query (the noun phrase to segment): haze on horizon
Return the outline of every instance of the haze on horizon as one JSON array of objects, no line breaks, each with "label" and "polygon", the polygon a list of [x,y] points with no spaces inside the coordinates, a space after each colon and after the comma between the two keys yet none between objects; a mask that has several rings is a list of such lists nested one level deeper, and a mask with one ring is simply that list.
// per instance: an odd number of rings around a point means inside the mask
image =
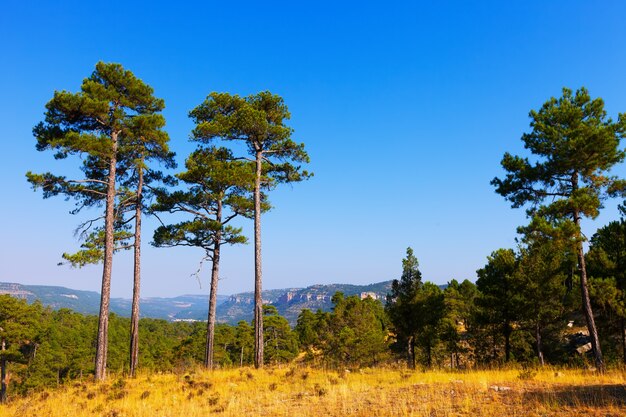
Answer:
[{"label": "haze on horizon", "polygon": [[[315,177],[294,187],[282,186],[270,195],[274,209],[263,217],[263,288],[304,287],[320,283],[369,284],[399,277],[406,246],[414,248],[424,279],[441,285],[453,278],[475,280],[475,273],[494,249],[515,246],[516,227],[526,223],[523,210],[513,210],[488,182],[502,173],[499,163],[504,152],[524,153],[520,136],[529,130],[528,112],[561,93],[562,87],[587,87],[592,97],[602,97],[611,118],[626,110],[625,4],[616,0],[597,4],[579,1],[505,3],[501,2],[403,2],[380,4],[317,2],[313,8],[298,4],[196,4],[175,7],[165,1],[139,4],[111,1],[106,3],[6,4],[0,22],[4,66],[0,66],[0,134],[6,158],[0,169],[5,186],[1,220],[2,231],[0,281],[62,286],[100,291],[101,266],[92,266],[79,270],[57,265],[63,252],[75,250],[80,244],[72,230],[90,214],[69,215],[74,203],[59,198],[43,199],[29,188],[24,176],[26,170],[64,172],[79,165],[74,158],[56,162],[50,153],[37,153],[31,128],[43,118],[44,106],[56,90],[76,91],[98,61],[119,62],[154,88],[156,96],[165,99],[167,127],[180,166],[195,146],[187,141],[192,125],[186,114],[214,90],[246,95],[267,89],[283,97],[291,112],[295,141],[306,143]],[[192,248],[156,249],[148,244],[156,219],[145,219],[142,259],[142,297],[207,293],[209,267],[205,266],[201,289],[193,276],[203,252]],[[231,294],[253,289],[253,246],[224,247],[220,293]],[[115,256],[112,289],[114,297],[130,297],[132,280],[131,252]],[[616,201],[609,201],[597,220],[583,224],[586,235],[617,217]],[[252,222],[239,222],[251,238]],[[623,164],[613,173],[626,177]]]}]

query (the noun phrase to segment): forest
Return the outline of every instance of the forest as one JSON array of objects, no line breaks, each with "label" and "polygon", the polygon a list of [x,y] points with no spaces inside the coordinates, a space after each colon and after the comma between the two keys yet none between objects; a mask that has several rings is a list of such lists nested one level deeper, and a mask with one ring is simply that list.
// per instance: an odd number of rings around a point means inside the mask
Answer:
[{"label": "forest", "polygon": [[[302,310],[294,328],[262,299],[261,218],[271,207],[271,193],[278,185],[309,180],[314,174],[306,170],[309,159],[304,144],[293,141],[289,109],[281,97],[266,91],[246,96],[213,92],[188,114],[195,126],[190,136],[197,147],[186,159],[184,169],[177,172],[163,116],[164,101],[154,96],[152,88],[121,65],[99,62],[90,76],[84,79],[79,92],[56,91],[46,106],[44,120],[33,128],[37,150],[51,152],[55,159],[75,158],[78,170],[71,177],[61,173],[26,173],[28,182],[46,198],[60,196],[74,203],[72,214],[88,212],[92,217],[78,226],[83,240],[81,251],[63,254],[63,262],[76,267],[102,263],[101,314],[87,317],[64,309],[58,311],[5,296],[0,297],[2,402],[10,395],[18,395],[88,377],[102,382],[110,372],[134,377],[138,369],[157,372],[174,372],[199,366],[208,369],[299,364],[327,369],[357,369],[376,367],[479,369],[512,365],[592,367],[600,373],[626,363],[626,206],[620,206],[622,217],[604,226],[587,239],[581,231],[581,219],[597,217],[606,199],[626,197],[626,181],[611,174],[611,168],[625,160],[620,142],[626,132],[626,115],[614,121],[607,116],[602,98],[592,98],[586,89],[563,89],[561,98],[550,98],[538,110],[530,110],[530,131],[521,137],[528,155],[504,154],[501,164],[506,176],[491,180],[495,191],[517,208],[526,208],[528,223],[519,227],[516,248],[494,248],[474,282],[451,280],[443,287],[423,280],[416,254],[407,247],[401,270],[385,302],[336,293],[331,312]],[[161,222],[149,243],[164,248],[179,246],[201,248],[210,267],[209,313],[206,322],[177,323],[140,317],[142,220],[150,216]],[[254,320],[233,326],[215,322],[221,250],[249,241],[238,222],[254,222],[255,287]],[[116,252],[132,250],[134,258],[132,315],[129,320],[109,313],[111,269]]]}]

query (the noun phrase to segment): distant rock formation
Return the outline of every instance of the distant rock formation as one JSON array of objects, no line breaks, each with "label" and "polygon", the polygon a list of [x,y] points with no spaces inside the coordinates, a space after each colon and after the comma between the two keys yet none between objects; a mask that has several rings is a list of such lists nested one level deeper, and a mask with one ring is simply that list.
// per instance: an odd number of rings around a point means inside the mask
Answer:
[{"label": "distant rock formation", "polygon": [[[368,285],[333,284],[325,285],[319,284],[304,288],[291,288],[262,291],[263,303],[274,305],[280,314],[286,317],[291,324],[295,325],[298,316],[303,309],[330,311],[332,307],[332,297],[337,292],[342,292],[346,296],[356,295],[362,299],[369,297],[384,302],[391,287],[391,280]],[[26,285],[15,283],[0,283],[0,294],[6,294],[32,302],[39,300],[45,305],[55,309],[68,308],[83,314],[98,314],[99,308],[100,296],[97,292],[73,290],[64,287],[35,285]],[[199,321],[206,320],[208,309],[208,295],[184,295],[170,298],[146,298],[141,300],[141,316],[176,321]],[[252,319],[254,296],[253,291],[226,296],[218,296],[217,321],[234,324],[242,320],[248,321]],[[111,298],[111,312],[127,318],[130,314],[131,303],[129,299],[119,298]]]}]

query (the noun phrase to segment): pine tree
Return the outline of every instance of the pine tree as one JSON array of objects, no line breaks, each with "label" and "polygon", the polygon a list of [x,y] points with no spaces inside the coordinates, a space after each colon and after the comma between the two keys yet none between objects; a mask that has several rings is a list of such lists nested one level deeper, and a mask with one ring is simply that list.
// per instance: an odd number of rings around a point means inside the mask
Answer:
[{"label": "pine tree", "polygon": [[450,368],[460,367],[462,354],[466,352],[467,348],[464,344],[462,339],[463,335],[468,333],[472,325],[471,318],[475,309],[475,299],[477,295],[477,290],[475,284],[466,279],[460,285],[457,280],[453,279],[447,285],[443,292],[444,294],[445,315],[442,320],[441,333],[441,338],[445,343],[447,352],[450,356]]},{"label": "pine tree", "polygon": [[414,369],[416,364],[415,357],[415,346],[416,342],[415,337],[419,328],[419,319],[416,315],[415,301],[422,288],[422,283],[421,274],[418,268],[419,264],[413,252],[412,248],[408,247],[406,251],[406,257],[402,261],[402,274],[400,280],[393,280],[391,291],[387,296],[386,310],[396,334],[397,342],[406,348],[406,355],[409,368]]},{"label": "pine tree", "polygon": [[27,304],[25,300],[19,300],[14,298],[9,295],[0,295],[0,403],[5,403],[7,399],[7,368],[9,363],[19,362],[24,363],[28,361],[31,356],[35,354],[37,344],[34,339],[37,332],[37,328],[41,318],[41,311],[38,311],[37,306],[31,306]]},{"label": "pine tree", "polygon": [[512,203],[515,208],[530,204],[528,215],[571,222],[574,226],[572,238],[577,241],[577,252],[583,310],[589,331],[597,369],[603,372],[604,363],[597,330],[590,300],[583,245],[583,236],[579,226],[583,217],[596,218],[605,198],[623,192],[626,183],[608,174],[614,165],[623,161],[625,154],[618,146],[626,131],[626,117],[620,114],[618,122],[614,122],[607,116],[602,98],[591,99],[586,89],[581,87],[574,95],[570,89],[564,88],[562,97],[549,99],[538,111],[530,111],[532,131],[521,136],[525,146],[537,160],[532,162],[526,158],[505,153],[501,163],[507,174],[504,179],[494,178],[491,183],[496,187],[496,191]]},{"label": "pine tree", "polygon": [[555,324],[563,317],[564,309],[563,299],[565,295],[567,275],[571,256],[575,251],[567,237],[569,233],[565,233],[556,225],[549,225],[543,219],[535,218],[528,227],[519,229],[523,233],[522,244],[520,249],[518,267],[514,275],[514,285],[519,296],[520,304],[520,319],[522,323],[535,338],[535,349],[539,362],[543,367],[545,363],[544,352],[544,334],[547,328]]},{"label": "pine tree", "polygon": [[[43,188],[44,199],[61,193],[77,200],[77,211],[84,207],[97,205],[105,201],[104,226],[104,246],[101,300],[95,362],[95,378],[102,381],[105,377],[107,355],[110,288],[114,243],[115,203],[117,195],[117,173],[119,152],[124,138],[129,136],[132,117],[156,112],[163,108],[163,101],[154,97],[152,89],[119,64],[108,64],[99,62],[91,76],[83,80],[80,93],[71,93],[66,91],[56,92],[46,107],[45,121],[37,125],[33,131],[37,141],[37,151],[52,150],[56,159],[62,159],[70,155],[84,156],[82,169],[85,174],[85,179],[69,179],[49,173],[41,174],[26,173],[34,189]],[[104,171],[104,177],[99,176]]]},{"label": "pine tree", "polygon": [[[622,351],[622,361],[626,364],[626,220],[624,216],[624,207],[620,206],[622,213],[622,218],[598,229],[590,239],[591,243],[587,257],[589,264],[589,274],[592,280],[596,295],[595,302],[603,306],[603,310],[610,310],[612,315],[616,317],[620,343]],[[601,287],[606,291],[598,291]]]},{"label": "pine tree", "polygon": [[211,93],[206,100],[189,113],[196,124],[193,134],[193,139],[205,143],[218,139],[244,142],[255,166],[254,189],[254,233],[255,255],[255,304],[254,311],[255,333],[255,365],[258,369],[263,366],[263,336],[261,230],[261,214],[263,210],[262,189],[269,190],[279,183],[303,181],[312,175],[293,163],[309,163],[309,158],[302,143],[298,144],[291,139],[292,131],[284,122],[291,117],[282,97],[266,91],[253,95],[242,97],[225,93]]},{"label": "pine tree", "polygon": [[486,265],[477,271],[478,279],[475,283],[480,294],[476,301],[479,309],[478,318],[482,324],[492,329],[493,343],[493,359],[497,359],[497,338],[501,335],[504,339],[505,361],[508,362],[511,358],[511,336],[513,329],[513,324],[519,319],[520,307],[520,297],[516,290],[514,275],[517,269],[518,261],[515,252],[511,249],[499,249],[491,254]]},{"label": "pine tree", "polygon": [[[157,193],[157,202],[150,208],[154,211],[166,211],[172,213],[183,213],[192,216],[192,220],[187,220],[174,224],[161,226],[155,230],[153,244],[158,247],[189,246],[201,248],[212,265],[211,274],[206,346],[204,365],[209,369],[213,368],[214,342],[214,335],[221,249],[222,245],[247,243],[247,239],[241,233],[241,228],[231,226],[230,222],[238,215],[251,216],[252,204],[248,195],[254,178],[250,163],[234,160],[232,153],[226,148],[207,147],[198,149],[189,156],[185,164],[187,171],[177,174],[178,178],[188,186],[188,190],[169,192],[162,190]],[[261,209],[269,209],[265,203]]]}]

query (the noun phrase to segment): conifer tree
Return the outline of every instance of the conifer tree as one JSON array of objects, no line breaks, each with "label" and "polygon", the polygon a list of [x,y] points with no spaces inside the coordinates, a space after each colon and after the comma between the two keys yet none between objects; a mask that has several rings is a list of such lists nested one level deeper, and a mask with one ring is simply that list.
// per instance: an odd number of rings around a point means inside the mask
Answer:
[{"label": "conifer tree", "polygon": [[589,262],[590,277],[595,278],[595,286],[599,286],[599,279],[605,279],[604,286],[610,285],[614,287],[613,291],[606,291],[601,297],[597,297],[596,302],[604,305],[605,309],[609,309],[614,316],[618,318],[619,338],[622,351],[622,361],[626,364],[626,223],[624,206],[619,206],[623,216],[618,221],[613,221],[597,230],[591,238],[591,243],[587,258]]},{"label": "conifer tree", "polygon": [[[388,324],[382,303],[369,297],[362,299],[355,295],[346,297],[340,291],[332,296],[333,309],[332,313],[323,313],[318,315],[318,325],[320,329],[320,347],[327,361],[336,366],[340,365],[353,367],[368,366],[373,366],[385,359],[388,347],[386,340],[388,332]],[[322,320],[327,322],[322,324]]]},{"label": "conifer tree", "polygon": [[[118,175],[119,183],[115,209],[114,236],[114,253],[123,250],[133,249],[133,286],[131,312],[129,376],[134,377],[138,365],[139,345],[139,312],[141,272],[141,243],[142,215],[146,208],[145,202],[154,198],[154,185],[158,182],[168,185],[175,185],[175,179],[154,168],[153,164],[157,163],[168,168],[175,168],[174,153],[169,150],[169,137],[162,129],[165,123],[163,116],[159,114],[144,114],[133,117],[129,125],[129,135],[123,140],[118,157]],[[105,236],[103,227],[96,227],[86,237],[81,249],[75,253],[65,253],[61,256],[73,267],[82,267],[88,264],[96,264],[103,261],[105,249]],[[134,221],[134,228],[128,224]],[[128,213],[132,215],[128,218],[124,218]]]},{"label": "conifer tree", "polygon": [[573,224],[573,233],[571,237],[577,241],[577,253],[583,311],[591,339],[597,370],[604,371],[604,363],[597,330],[590,300],[583,245],[583,236],[579,226],[583,217],[596,218],[605,198],[623,192],[625,185],[624,181],[608,174],[614,165],[623,161],[625,153],[618,145],[626,132],[626,118],[622,113],[616,123],[607,117],[602,98],[592,99],[586,89],[582,88],[575,93],[564,87],[562,97],[549,99],[538,111],[530,111],[532,131],[521,136],[525,146],[532,154],[534,159],[505,153],[501,163],[507,174],[504,179],[494,178],[491,183],[496,187],[496,191],[512,203],[514,209],[529,204],[528,215],[569,222]]},{"label": "conifer tree", "polygon": [[415,302],[416,316],[419,317],[419,328],[415,335],[416,343],[421,348],[425,356],[426,366],[431,369],[433,363],[435,349],[441,337],[441,327],[445,312],[444,296],[442,290],[436,285],[430,282],[425,282],[418,294]]},{"label": "conifer tree", "polygon": [[31,306],[27,304],[25,300],[19,300],[5,294],[0,296],[0,403],[5,403],[7,399],[7,367],[9,362],[27,362],[29,358],[34,352],[36,348],[36,343],[34,340],[41,314],[41,311],[36,308],[42,305]]},{"label": "conifer tree", "polygon": [[139,312],[141,272],[141,244],[142,214],[145,208],[145,201],[149,201],[154,195],[152,191],[155,182],[162,182],[168,185],[174,185],[174,179],[169,176],[164,176],[161,171],[153,169],[149,164],[159,163],[167,168],[173,168],[177,165],[174,160],[174,153],[169,150],[169,135],[162,130],[165,125],[165,119],[161,114],[147,113],[134,117],[129,124],[129,138],[124,143],[123,151],[126,168],[130,173],[127,180],[123,184],[128,190],[129,195],[124,210],[134,210],[134,215],[130,220],[134,219],[133,249],[134,253],[133,284],[133,290],[131,312],[130,350],[129,373],[132,378],[135,374],[139,355]]},{"label": "conifer tree", "polygon": [[[230,223],[237,215],[250,216],[252,211],[252,202],[249,197],[249,191],[254,179],[254,172],[249,162],[234,160],[232,153],[226,148],[207,147],[198,149],[190,155],[185,164],[187,171],[177,174],[178,178],[188,186],[188,190],[169,192],[162,190],[157,193],[157,202],[150,208],[154,211],[166,211],[172,213],[185,213],[192,216],[192,220],[187,220],[174,224],[161,226],[155,230],[153,244],[158,247],[188,246],[202,248],[205,253],[205,258],[211,261],[212,267],[211,271],[209,305],[207,325],[207,334],[204,365],[209,369],[213,368],[214,344],[214,335],[221,249],[222,245],[246,243],[247,239],[241,233],[241,228],[231,226]],[[262,209],[268,209],[267,205],[263,205]]]},{"label": "conifer tree", "polygon": [[254,190],[255,297],[254,315],[255,329],[255,365],[258,369],[263,366],[263,335],[261,237],[262,189],[271,189],[279,183],[303,181],[312,175],[293,163],[309,163],[309,157],[304,148],[304,144],[294,142],[291,137],[293,130],[284,123],[291,117],[282,97],[267,91],[245,97],[223,93],[211,93],[206,100],[190,112],[190,116],[196,124],[193,134],[193,139],[205,143],[218,139],[229,141],[242,141],[246,146],[250,159],[255,165]]},{"label": "conifer tree", "polygon": [[520,319],[525,327],[535,336],[535,349],[539,363],[543,366],[545,362],[544,351],[544,334],[547,328],[561,319],[564,312],[563,300],[565,295],[568,266],[572,264],[569,259],[575,252],[568,237],[569,233],[564,233],[558,225],[548,225],[542,218],[535,218],[529,226],[519,229],[523,234],[521,241],[524,245],[520,247],[518,267],[514,274],[514,285],[519,296],[520,304]]},{"label": "conifer tree", "polygon": [[462,333],[467,333],[472,325],[471,318],[475,309],[475,299],[477,295],[476,285],[467,279],[460,283],[454,279],[449,282],[444,290],[445,317],[442,320],[441,333],[441,337],[445,343],[447,351],[450,356],[450,368],[460,367],[462,354],[467,350],[462,340]]},{"label": "conifer tree", "polygon": [[505,361],[508,362],[511,358],[511,336],[513,329],[513,324],[519,319],[520,305],[520,295],[516,292],[514,275],[517,269],[517,258],[515,252],[511,249],[499,249],[491,254],[486,265],[477,271],[478,278],[476,284],[480,294],[477,300],[477,304],[479,308],[478,317],[482,324],[493,328],[493,359],[497,359],[497,336],[502,335],[504,339]]},{"label": "conifer tree", "polygon": [[415,346],[416,342],[415,337],[419,327],[419,318],[416,316],[415,301],[423,286],[421,278],[421,274],[418,268],[419,264],[413,252],[412,248],[408,247],[406,251],[406,257],[402,261],[402,274],[400,280],[393,280],[391,291],[387,296],[386,310],[395,331],[398,343],[406,347],[407,363],[410,369],[415,369]]},{"label": "conifer tree", "polygon": [[27,177],[35,189],[42,188],[44,198],[62,194],[77,200],[76,212],[85,207],[105,203],[104,222],[104,244],[101,300],[95,362],[95,378],[102,381],[105,377],[107,355],[110,288],[115,227],[115,202],[117,195],[117,179],[118,157],[124,138],[128,136],[133,117],[157,112],[163,108],[163,101],[154,97],[152,88],[119,65],[99,62],[91,76],[83,81],[80,92],[57,91],[46,107],[45,121],[39,124],[33,129],[39,151],[52,150],[56,159],[63,159],[70,155],[84,156],[82,167],[85,178],[71,179],[49,173],[41,174],[27,173]]},{"label": "conifer tree", "polygon": [[264,352],[265,356],[265,362],[269,364],[275,364],[288,362],[294,359],[298,353],[298,340],[297,336],[292,330],[287,319],[279,314],[275,306],[271,305],[264,305],[264,336],[266,348]]}]

